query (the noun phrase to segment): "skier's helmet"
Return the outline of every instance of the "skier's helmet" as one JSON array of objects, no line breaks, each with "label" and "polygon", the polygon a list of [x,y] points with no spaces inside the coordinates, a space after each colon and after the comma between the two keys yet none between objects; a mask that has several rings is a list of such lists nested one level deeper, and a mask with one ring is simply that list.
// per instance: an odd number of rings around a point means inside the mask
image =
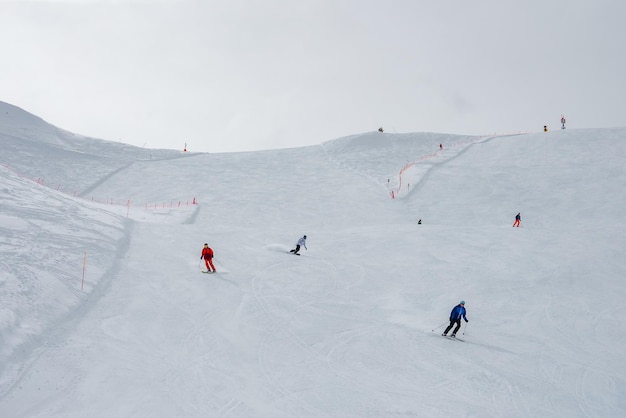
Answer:
[{"label": "skier's helmet", "polygon": [[308,237],[305,235],[302,237],[305,239]]},{"label": "skier's helmet", "polygon": [[463,299],[460,303],[460,305],[465,305],[465,301]]}]

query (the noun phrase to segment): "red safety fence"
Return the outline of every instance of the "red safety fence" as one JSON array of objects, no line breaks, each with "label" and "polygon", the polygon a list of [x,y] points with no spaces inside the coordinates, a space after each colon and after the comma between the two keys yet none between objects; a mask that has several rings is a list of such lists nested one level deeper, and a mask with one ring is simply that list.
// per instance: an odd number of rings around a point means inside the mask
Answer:
[{"label": "red safety fence", "polygon": [[512,134],[498,134],[478,136],[448,144],[444,147],[441,143],[439,149],[427,155],[420,156],[416,160],[409,162],[399,171],[398,178],[398,187],[390,191],[390,196],[393,200],[400,195],[403,187],[403,174],[410,169],[419,163],[439,157],[443,153],[450,149],[455,149],[463,147],[485,140],[485,139],[499,136],[516,135],[523,134],[520,132]]},{"label": "red safety fence", "polygon": [[[84,200],[88,200],[95,203],[118,206],[142,208],[148,210],[154,209],[177,208],[199,204],[196,197],[184,201],[182,200],[174,200],[170,199],[157,202],[147,202],[137,203],[132,200],[127,198],[123,199],[108,198],[104,199],[100,199],[93,197],[90,199],[80,198]],[[19,177],[36,183],[44,187],[46,187],[77,198],[77,192],[67,192],[60,184],[55,186],[47,184],[42,177],[35,178],[25,175],[15,170],[7,164],[1,164],[5,169]]]}]

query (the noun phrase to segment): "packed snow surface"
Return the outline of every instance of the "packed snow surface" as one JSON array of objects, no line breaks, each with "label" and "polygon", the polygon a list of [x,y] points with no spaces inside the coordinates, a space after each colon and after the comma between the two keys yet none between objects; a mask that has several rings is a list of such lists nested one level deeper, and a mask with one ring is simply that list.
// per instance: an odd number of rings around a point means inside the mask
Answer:
[{"label": "packed snow surface", "polygon": [[[65,417],[287,417],[626,417],[626,329],[622,315],[626,302],[626,210],[626,128],[594,129],[478,137],[420,133],[409,134],[363,133],[309,147],[244,153],[200,154],[138,148],[71,134],[4,102],[0,107],[0,417],[22,418]],[[440,337],[451,310],[465,299],[469,322],[458,332],[464,343]],[[205,241],[215,250],[216,275],[201,274],[200,252]],[[303,234],[309,238],[300,258],[288,253]],[[522,218],[521,228],[511,227],[518,211]]]}]

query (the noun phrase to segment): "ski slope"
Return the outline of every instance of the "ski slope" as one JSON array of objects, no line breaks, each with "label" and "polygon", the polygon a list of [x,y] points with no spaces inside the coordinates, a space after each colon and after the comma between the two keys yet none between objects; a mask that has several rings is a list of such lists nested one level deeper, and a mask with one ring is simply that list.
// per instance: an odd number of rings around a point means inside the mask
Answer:
[{"label": "ski slope", "polygon": [[[626,128],[573,130],[503,136],[470,137],[432,133],[394,134],[370,132],[324,142],[317,146],[243,153],[191,154],[170,150],[150,150],[84,137],[63,131],[20,109],[0,103],[0,417],[450,417],[621,417],[626,415],[626,338],[620,314],[626,300],[625,222]],[[459,331],[465,342],[450,341],[439,336],[452,308],[465,299],[469,322]],[[205,241],[215,250],[218,275],[203,275],[200,252]],[[309,247],[296,258],[287,253],[304,233]],[[510,227],[519,211],[523,227]]]}]

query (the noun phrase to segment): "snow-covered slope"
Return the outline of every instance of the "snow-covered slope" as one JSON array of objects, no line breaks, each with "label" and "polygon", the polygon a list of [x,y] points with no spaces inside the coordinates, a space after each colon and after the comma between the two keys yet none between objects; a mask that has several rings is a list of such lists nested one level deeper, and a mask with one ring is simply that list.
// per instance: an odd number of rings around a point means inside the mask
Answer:
[{"label": "snow-covered slope", "polygon": [[[0,129],[0,416],[18,417],[209,417],[305,417],[590,416],[617,417],[626,414],[625,343],[619,312],[626,298],[624,248],[625,129],[581,130],[498,137],[466,137],[438,134],[361,134],[302,148],[233,154],[185,154],[177,151],[140,149],[116,143],[79,137],[55,128],[17,108],[2,103]],[[453,305],[465,299],[470,322],[461,329],[465,342],[448,341],[439,335]],[[205,241],[216,251],[217,275],[201,275],[200,249]],[[303,233],[310,238],[300,258],[287,253]],[[522,228],[510,228],[517,211],[522,213]]]}]

